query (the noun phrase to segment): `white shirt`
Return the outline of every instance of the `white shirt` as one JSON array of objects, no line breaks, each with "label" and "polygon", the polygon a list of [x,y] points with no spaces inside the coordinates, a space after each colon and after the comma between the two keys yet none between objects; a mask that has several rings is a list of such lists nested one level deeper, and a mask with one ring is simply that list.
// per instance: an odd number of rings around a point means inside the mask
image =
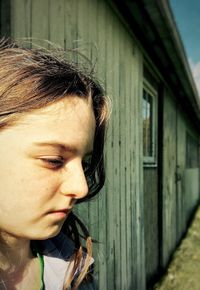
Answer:
[{"label": "white shirt", "polygon": [[[41,241],[38,242],[41,253],[44,259],[44,275],[43,277],[45,286],[45,290],[63,290],[63,286],[64,286],[69,275],[73,267],[73,261],[70,262],[70,259],[73,254],[75,250],[75,247],[73,242],[61,231],[56,237]],[[84,264],[85,259],[86,255],[84,255],[82,263]],[[90,265],[95,261],[91,257],[91,261]],[[75,273],[77,274],[82,270],[80,269]]]}]

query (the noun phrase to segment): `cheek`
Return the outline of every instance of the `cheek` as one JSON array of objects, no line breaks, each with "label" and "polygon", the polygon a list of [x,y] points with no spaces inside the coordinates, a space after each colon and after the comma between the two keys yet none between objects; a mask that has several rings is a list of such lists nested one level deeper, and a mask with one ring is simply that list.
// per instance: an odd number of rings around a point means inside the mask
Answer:
[{"label": "cheek", "polygon": [[7,159],[3,157],[6,155],[0,155],[0,176],[1,180],[0,185],[0,205],[1,219],[3,212],[8,214],[5,215],[12,215],[17,212],[20,214],[20,212],[28,215],[30,210],[30,214],[34,215],[34,210],[37,212],[41,210],[42,211],[48,207],[55,195],[58,190],[59,186],[59,176],[53,172],[44,169],[37,165],[29,159],[25,158],[19,154],[17,156],[13,152],[13,155],[10,154]]},{"label": "cheek", "polygon": [[48,202],[48,200],[53,198],[53,197],[57,191],[58,185],[58,179],[50,175],[45,175],[37,174],[33,172],[23,172],[19,170],[18,172],[10,172],[10,174],[4,171],[1,177],[2,177],[0,185],[0,204],[9,204],[10,209],[16,208],[21,209],[24,207],[28,207],[36,205],[38,207],[42,207],[44,203]]}]

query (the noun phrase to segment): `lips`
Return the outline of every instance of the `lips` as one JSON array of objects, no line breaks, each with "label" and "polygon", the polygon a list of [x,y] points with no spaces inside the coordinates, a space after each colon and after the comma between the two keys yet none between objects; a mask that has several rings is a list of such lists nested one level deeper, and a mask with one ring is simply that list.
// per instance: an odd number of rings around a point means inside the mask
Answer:
[{"label": "lips", "polygon": [[66,208],[63,208],[59,207],[61,208],[58,207],[50,208],[48,212],[50,213],[51,212],[62,212],[67,213],[71,211],[73,207],[71,206],[70,206]]},{"label": "lips", "polygon": [[70,210],[68,209],[59,209],[54,211],[52,211],[56,213],[57,212],[62,212],[67,214]]},{"label": "lips", "polygon": [[66,219],[70,211],[70,209],[59,209],[57,210],[56,210],[49,212],[49,215],[54,218],[59,219]]}]

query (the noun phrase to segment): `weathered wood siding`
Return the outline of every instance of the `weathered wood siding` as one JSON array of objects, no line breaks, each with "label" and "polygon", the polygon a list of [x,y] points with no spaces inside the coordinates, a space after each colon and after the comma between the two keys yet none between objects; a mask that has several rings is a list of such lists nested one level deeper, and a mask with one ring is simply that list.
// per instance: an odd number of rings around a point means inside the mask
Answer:
[{"label": "weathered wood siding", "polygon": [[175,181],[176,163],[176,105],[170,96],[170,95],[165,92],[164,101],[164,126],[163,155],[163,227],[162,231],[163,239],[163,263],[164,265],[168,262],[169,256],[172,252],[176,244],[176,185]]},{"label": "weathered wood siding", "polygon": [[[199,201],[200,195],[199,182],[199,166],[197,161],[197,168],[187,168],[186,161],[187,132],[190,132],[198,141],[198,133],[190,123],[188,116],[184,113],[182,108],[175,101],[172,95],[168,90],[165,91],[164,106],[164,121],[163,160],[163,191],[162,196],[163,204],[162,247],[162,264],[164,268],[168,262],[170,257],[186,230],[188,225],[188,222],[195,208]],[[192,155],[192,152],[187,153]]]},{"label": "weathered wood siding", "polygon": [[147,282],[150,282],[154,274],[158,272],[159,262],[159,220],[158,222],[159,217],[158,213],[159,208],[158,193],[158,172],[157,167],[145,167],[144,170],[144,226],[145,232],[144,230],[145,242],[145,254],[146,276]]},{"label": "weathered wood siding", "polygon": [[183,178],[182,179],[182,186],[184,194],[183,207],[184,216],[183,217],[183,224],[187,224],[194,210],[194,209],[199,202],[200,200],[200,146],[199,134],[194,129],[191,123],[189,122],[188,121],[185,127],[185,139],[186,147],[188,144],[187,136],[188,134],[194,138],[196,144],[195,145],[189,152],[185,152],[185,157],[187,160],[187,154],[189,153],[191,158],[193,154],[193,151],[199,151],[196,155],[198,160],[195,161],[192,167],[188,166],[187,161],[186,159],[185,161],[186,165],[184,170],[182,173]]},{"label": "weathered wood siding", "polygon": [[186,125],[185,118],[187,121],[187,116],[182,114],[181,108],[177,107],[176,112],[177,116],[176,127],[177,134],[176,132],[176,152],[177,158],[176,163],[177,161],[175,173],[176,173],[176,193],[177,197],[176,199],[177,205],[176,210],[177,208],[176,228],[177,232],[177,241],[180,239],[186,228],[187,223],[185,223],[185,217],[186,213],[184,209],[185,190],[184,190],[183,186],[184,178],[183,174],[186,168],[186,129],[187,123]]},{"label": "weathered wood siding", "polygon": [[0,0],[0,35],[1,37],[6,36],[10,36],[10,1],[6,1]]},{"label": "weathered wood siding", "polygon": [[98,271],[99,288],[103,290],[125,290],[130,289],[141,290],[145,289],[143,219],[142,160],[142,122],[141,118],[142,86],[142,55],[133,39],[123,24],[106,1],[88,0],[53,0],[12,0],[11,5],[11,35],[15,38],[29,37],[43,39],[48,39],[66,48],[80,48],[81,52],[97,63],[97,74],[104,84],[113,104],[113,110],[106,145],[106,161],[107,181],[104,189],[98,199],[79,208],[78,212],[89,226],[92,236],[100,242],[95,247],[95,255]]},{"label": "weathered wood siding", "polygon": [[[163,176],[158,175],[160,171],[156,169],[146,169],[143,176],[142,139],[142,96],[143,74],[143,54],[145,50],[148,56],[148,47],[140,49],[135,39],[124,24],[114,8],[109,5],[111,1],[95,0],[0,0],[0,7],[5,9],[5,15],[1,10],[1,35],[5,33],[15,38],[33,38],[33,41],[42,45],[50,46],[37,39],[47,39],[66,49],[71,48],[76,48],[96,64],[97,75],[104,85],[113,103],[113,109],[106,144],[106,162],[107,180],[104,188],[98,198],[90,203],[86,203],[77,209],[78,213],[89,227],[92,237],[99,241],[94,247],[98,281],[100,290],[146,290],[146,279],[150,279],[158,270],[159,259],[158,246],[161,245],[160,251],[163,267],[167,264],[168,260],[181,236],[186,228],[186,224],[199,198],[199,168],[186,168],[186,132],[190,132],[198,138],[198,134],[189,123],[188,117],[182,113],[182,108],[178,106],[169,90],[165,88],[164,93],[163,138],[163,157],[162,168]],[[159,238],[158,219],[162,219],[162,234]],[[163,191],[158,193],[157,181],[161,179]],[[162,207],[158,209],[162,201]],[[162,212],[162,218],[158,215]]]}]

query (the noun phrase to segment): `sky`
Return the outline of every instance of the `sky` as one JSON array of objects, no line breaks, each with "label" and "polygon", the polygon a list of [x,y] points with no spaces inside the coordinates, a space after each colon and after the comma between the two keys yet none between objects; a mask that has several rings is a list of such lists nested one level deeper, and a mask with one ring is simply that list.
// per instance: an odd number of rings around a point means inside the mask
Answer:
[{"label": "sky", "polygon": [[172,9],[177,25],[180,34],[183,42],[189,63],[200,95],[200,0],[169,0],[170,5]]}]

